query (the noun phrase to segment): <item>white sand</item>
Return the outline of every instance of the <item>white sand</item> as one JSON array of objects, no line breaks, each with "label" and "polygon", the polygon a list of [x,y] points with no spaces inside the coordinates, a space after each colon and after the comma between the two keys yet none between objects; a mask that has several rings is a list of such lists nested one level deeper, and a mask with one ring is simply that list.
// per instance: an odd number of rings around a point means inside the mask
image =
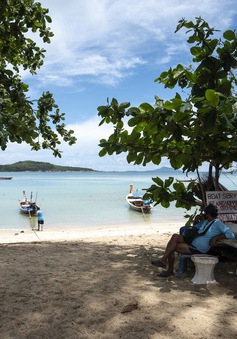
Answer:
[{"label": "white sand", "polygon": [[116,339],[120,338],[127,339],[194,338],[237,338],[237,286],[236,263],[230,262],[218,263],[215,270],[215,277],[218,283],[206,285],[192,285],[191,280],[195,270],[190,266],[188,273],[180,279],[175,276],[168,278],[157,277],[158,269],[150,264],[150,259],[161,255],[170,236],[174,231],[174,224],[163,226],[115,226],[108,228],[98,228],[62,231],[63,230],[41,232],[12,230],[0,231],[0,262],[1,268],[0,291],[0,338],[7,339],[45,339],[49,338],[66,339]]},{"label": "white sand", "polygon": [[92,227],[75,229],[71,229],[67,226],[64,231],[60,229],[39,231],[33,230],[21,230],[17,229],[7,230],[0,230],[0,244],[15,243],[23,243],[43,241],[57,242],[58,241],[76,241],[84,239],[95,238],[107,238],[113,236],[143,235],[146,235],[167,233],[171,234],[178,230],[182,225],[178,223],[177,224],[173,224],[163,225],[144,225],[144,224],[129,226],[131,225],[126,225],[122,226],[120,225],[108,227]]}]

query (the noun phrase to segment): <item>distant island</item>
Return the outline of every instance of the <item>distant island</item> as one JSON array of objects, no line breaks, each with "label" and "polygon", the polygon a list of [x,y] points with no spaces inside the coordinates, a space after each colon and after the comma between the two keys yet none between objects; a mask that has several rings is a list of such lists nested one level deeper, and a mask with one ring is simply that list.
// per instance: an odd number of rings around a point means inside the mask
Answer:
[{"label": "distant island", "polygon": [[[0,172],[103,172],[101,171],[96,170],[89,168],[80,167],[66,166],[62,166],[56,165],[46,162],[40,162],[27,160],[25,161],[21,161],[11,164],[0,165]],[[144,173],[144,172],[148,173],[152,175],[157,175],[163,173],[175,174],[176,173],[182,173],[182,171],[178,170],[174,170],[173,168],[167,167],[162,167],[154,170],[150,170],[138,171],[134,170],[124,171],[124,173]],[[110,172],[118,172],[116,171],[107,171]]]},{"label": "distant island", "polygon": [[182,173],[182,171],[180,170],[176,170],[170,167],[163,166],[163,167],[153,170],[147,170],[147,172],[154,173],[168,173],[166,172],[173,173]]},{"label": "distant island", "polygon": [[12,164],[0,165],[0,172],[22,172],[27,171],[36,172],[40,171],[45,172],[64,172],[68,171],[85,172],[96,172],[98,171],[88,168],[78,167],[64,166],[60,166],[51,164],[46,162],[26,161],[20,161]]}]

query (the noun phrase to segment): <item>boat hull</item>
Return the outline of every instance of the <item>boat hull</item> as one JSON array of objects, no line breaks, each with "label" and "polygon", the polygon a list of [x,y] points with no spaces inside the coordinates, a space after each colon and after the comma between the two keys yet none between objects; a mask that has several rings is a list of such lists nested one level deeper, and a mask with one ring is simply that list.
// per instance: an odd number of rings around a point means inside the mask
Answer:
[{"label": "boat hull", "polygon": [[19,207],[21,212],[24,214],[31,216],[35,216],[37,215],[37,211],[39,208],[39,207],[36,203],[27,201],[28,200],[23,200],[19,202]]},{"label": "boat hull", "polygon": [[143,213],[148,213],[150,212],[152,208],[151,203],[152,202],[143,200],[142,196],[134,196],[133,194],[129,194],[126,196],[126,200],[130,208],[136,211]]}]

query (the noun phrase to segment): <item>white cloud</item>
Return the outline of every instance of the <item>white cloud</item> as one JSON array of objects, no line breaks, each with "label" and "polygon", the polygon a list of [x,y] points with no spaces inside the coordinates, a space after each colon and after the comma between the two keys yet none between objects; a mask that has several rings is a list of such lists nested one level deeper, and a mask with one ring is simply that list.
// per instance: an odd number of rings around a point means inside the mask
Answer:
[{"label": "white cloud", "polygon": [[50,9],[49,13],[53,20],[51,27],[55,35],[52,39],[52,43],[46,46],[47,52],[44,66],[39,74],[43,82],[48,79],[57,86],[72,86],[77,77],[83,76],[94,77],[94,82],[98,81],[112,85],[123,79],[146,62],[145,55],[156,48],[156,52],[162,62],[169,62],[173,55],[183,52],[183,47],[179,43],[185,33],[174,34],[175,27],[182,16],[193,21],[195,16],[201,16],[212,24],[220,24],[222,28],[230,24],[232,13],[229,9],[234,0],[221,1],[205,0],[201,2],[198,0],[177,2],[176,0],[145,0],[138,0],[134,2],[126,0],[71,0],[67,1],[41,0],[42,5]]},{"label": "white cloud", "polygon": [[137,57],[133,57],[130,59],[126,59],[121,58],[120,60],[116,59],[115,61],[107,59],[108,57],[97,54],[92,54],[91,56],[89,52],[82,57],[78,57],[69,65],[62,68],[60,63],[52,65],[55,68],[49,71],[45,72],[48,68],[47,64],[42,70],[38,72],[40,81],[43,83],[54,83],[60,86],[69,86],[73,84],[76,77],[85,76],[89,77],[93,77],[93,81],[101,83],[103,82],[107,84],[113,85],[119,80],[128,76],[127,72],[125,73],[126,70],[131,71],[136,67],[140,65],[145,63],[143,60]]},{"label": "white cloud", "polygon": [[[70,147],[64,143],[60,148],[62,151],[63,159],[63,164],[70,166],[84,167],[96,169],[96,170],[109,171],[115,170],[119,171],[123,171],[128,169],[133,170],[145,170],[157,168],[157,166],[151,165],[146,167],[140,166],[135,166],[132,164],[128,165],[126,158],[126,154],[107,156],[101,158],[98,154],[101,149],[98,145],[101,139],[107,139],[113,131],[111,126],[104,124],[99,127],[100,119],[96,116],[95,116],[88,120],[83,123],[71,125],[68,126],[69,129],[73,129],[77,138],[77,143]],[[61,159],[54,159],[50,156],[51,161],[56,164],[60,165],[62,161]]]}]

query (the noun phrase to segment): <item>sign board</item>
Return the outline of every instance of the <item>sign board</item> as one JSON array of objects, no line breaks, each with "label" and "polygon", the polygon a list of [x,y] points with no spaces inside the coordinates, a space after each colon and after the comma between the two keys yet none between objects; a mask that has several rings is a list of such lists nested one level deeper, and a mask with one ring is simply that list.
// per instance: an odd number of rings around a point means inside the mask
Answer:
[{"label": "sign board", "polygon": [[217,206],[219,216],[222,221],[236,221],[237,219],[237,191],[208,191],[207,193],[206,191],[207,204],[213,203],[212,204],[216,206]]}]

